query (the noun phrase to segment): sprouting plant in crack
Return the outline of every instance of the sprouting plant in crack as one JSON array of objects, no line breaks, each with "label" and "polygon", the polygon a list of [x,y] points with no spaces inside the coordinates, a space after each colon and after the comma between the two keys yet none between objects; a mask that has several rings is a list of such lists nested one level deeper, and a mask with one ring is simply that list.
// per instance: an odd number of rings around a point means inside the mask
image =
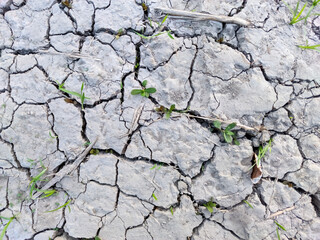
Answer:
[{"label": "sprouting plant in crack", "polygon": [[256,162],[251,166],[249,170],[255,166],[255,165],[259,166],[261,165],[261,161],[263,157],[264,157],[268,150],[270,151],[268,152],[271,152],[271,148],[272,140],[271,138],[268,143],[264,146],[259,146],[259,150],[258,154],[256,158]]},{"label": "sprouting plant in crack", "polygon": [[165,115],[165,119],[169,119],[173,111],[174,109],[175,111],[175,104],[172,104],[169,109],[163,106],[159,106],[161,107],[155,109],[157,112],[162,113]]},{"label": "sprouting plant in crack", "polygon": [[280,224],[276,221],[273,222],[276,224],[276,231],[278,239],[278,240],[282,240],[281,239],[279,231],[280,229],[284,231],[286,231],[286,229]]},{"label": "sprouting plant in crack", "polygon": [[156,89],[154,88],[146,88],[147,84],[147,80],[144,80],[142,83],[142,87],[144,88],[140,89],[133,89],[131,92],[132,95],[140,95],[144,97],[149,97],[150,95],[151,94],[156,92]]},{"label": "sprouting plant in crack", "polygon": [[155,163],[151,169],[150,167],[151,170],[156,169],[156,170],[160,170],[163,165],[163,164],[162,162],[159,166],[156,164]]},{"label": "sprouting plant in crack", "polygon": [[234,144],[239,145],[241,145],[240,144],[236,137],[236,134],[232,131],[230,130],[233,129],[236,125],[236,123],[232,123],[228,125],[225,129],[222,129],[221,124],[222,123],[218,121],[214,121],[213,123],[215,128],[219,129],[223,134],[223,136],[226,142],[230,144],[230,143],[234,142]]},{"label": "sprouting plant in crack", "polygon": [[1,216],[0,217],[0,218],[8,221],[4,227],[2,231],[0,236],[0,240],[4,240],[3,239],[8,228],[11,223],[16,217],[16,216],[11,217],[9,218]]},{"label": "sprouting plant in crack", "polygon": [[71,199],[64,204],[52,210],[44,212],[47,213],[54,212],[59,210],[67,206],[68,206],[69,212],[71,212],[71,209],[69,205],[72,200]]},{"label": "sprouting plant in crack", "polygon": [[[171,30],[167,31],[165,31],[161,32],[162,26],[166,20],[168,16],[167,14],[162,21],[161,23],[157,23],[158,25],[158,32],[155,34],[151,36],[146,36],[137,32],[135,32],[137,35],[144,39],[150,39],[154,38],[163,34],[167,34],[171,39],[175,39],[174,38],[171,34]],[[153,27],[152,23],[150,18],[149,17],[150,26]]]},{"label": "sprouting plant in crack", "polygon": [[119,39],[124,33],[123,29],[121,29],[123,28],[119,29],[115,37],[117,39]]},{"label": "sprouting plant in crack", "polygon": [[247,200],[243,200],[243,202],[247,204],[249,207],[253,209],[253,207]]},{"label": "sprouting plant in crack", "polygon": [[316,45],[308,45],[308,42],[307,45],[303,46],[304,45],[298,45],[299,48],[303,49],[307,49],[314,50],[320,52],[320,44]]},{"label": "sprouting plant in crack", "polygon": [[95,155],[99,154],[99,150],[97,149],[91,149],[89,153],[93,155]]},{"label": "sprouting plant in crack", "polygon": [[283,0],[282,1],[288,8],[292,14],[292,19],[291,17],[290,25],[292,25],[304,20],[306,22],[307,19],[311,16],[316,15],[320,15],[316,13],[311,13],[314,9],[320,2],[320,0],[313,0],[312,5],[307,12],[306,16],[303,17],[301,16],[302,14],[305,10],[307,6],[308,3],[307,0],[300,10],[299,9],[301,0],[298,1],[294,10],[292,9],[288,3]]},{"label": "sprouting plant in crack", "polygon": [[154,193],[152,193],[152,197],[156,200],[158,200]]},{"label": "sprouting plant in crack", "polygon": [[43,170],[36,176],[32,178],[31,182],[29,184],[30,189],[29,191],[29,195],[31,199],[34,192],[35,191],[39,192],[43,192],[44,194],[44,196],[40,198],[44,198],[48,197],[56,193],[56,190],[51,189],[45,190],[41,190],[37,188],[37,186],[38,182],[45,181],[46,181],[45,179],[41,179],[44,174],[45,174],[48,169],[43,166],[42,165]]},{"label": "sprouting plant in crack", "polygon": [[83,104],[84,104],[84,100],[87,99],[91,99],[87,97],[85,97],[85,93],[83,92],[84,84],[82,81],[81,89],[80,93],[68,90],[64,88],[64,83],[61,83],[61,84],[57,81],[56,81],[59,87],[59,91],[60,90],[66,93],[79,97],[81,101],[81,108],[84,109]]},{"label": "sprouting plant in crack", "polygon": [[212,213],[214,208],[215,208],[217,204],[215,202],[214,204],[212,200],[211,200],[206,203],[202,205],[205,206],[210,213]]}]

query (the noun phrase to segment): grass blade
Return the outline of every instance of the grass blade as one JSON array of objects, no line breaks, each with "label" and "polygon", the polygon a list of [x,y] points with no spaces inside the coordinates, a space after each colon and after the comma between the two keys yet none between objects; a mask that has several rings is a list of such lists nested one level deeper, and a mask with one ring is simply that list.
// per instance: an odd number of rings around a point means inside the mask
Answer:
[{"label": "grass blade", "polygon": [[71,198],[70,200],[61,206],[58,207],[58,208],[48,211],[44,212],[47,213],[54,212],[67,206],[71,201]]},{"label": "grass blade", "polygon": [[276,221],[275,220],[275,224],[280,228],[285,231],[287,230],[280,224]]},{"label": "grass blade", "polygon": [[[11,217],[9,220],[9,221],[5,226],[2,231],[0,236],[0,240],[2,240],[10,224],[13,220],[14,218],[15,220],[15,217]],[[4,218],[3,216],[2,218]]]}]

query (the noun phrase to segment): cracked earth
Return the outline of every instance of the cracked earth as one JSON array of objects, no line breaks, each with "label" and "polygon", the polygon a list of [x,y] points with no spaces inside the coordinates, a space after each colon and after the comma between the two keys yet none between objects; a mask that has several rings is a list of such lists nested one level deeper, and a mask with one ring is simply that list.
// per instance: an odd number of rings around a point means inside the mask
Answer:
[{"label": "cracked earth", "polygon": [[[282,239],[320,240],[320,53],[310,50],[302,50],[296,47],[307,39],[310,45],[320,44],[320,17],[310,18],[306,29],[302,24],[289,25],[290,13],[284,4],[275,0],[240,1],[236,0],[217,1],[203,0],[146,0],[74,0],[70,9],[58,0],[0,0],[0,217],[0,232],[4,229],[10,217],[15,217],[6,229],[4,239],[13,240],[31,239],[38,240],[53,239],[58,240],[79,239],[126,240],[239,239],[266,240],[277,239],[277,222],[287,229],[278,231]],[[172,39],[165,34],[149,39],[140,38],[135,31],[151,36],[157,33],[157,22],[161,22],[164,16],[153,10],[159,7],[241,17],[253,23],[248,27],[211,21],[199,21],[170,17],[163,23],[162,31],[171,31]],[[52,187],[58,192],[49,197],[30,199],[30,181],[46,168],[43,182],[38,182],[39,189],[60,170],[72,163],[98,136],[93,148],[76,170],[65,176]],[[226,144],[220,131],[213,128],[211,117],[238,123],[234,130],[241,145]],[[255,185],[251,179],[253,155],[272,138],[272,149],[262,160],[262,179]],[[148,86],[158,89],[149,98],[131,95],[131,89],[141,89],[143,80],[148,80]],[[82,110],[80,98],[59,90],[59,83],[64,83],[64,88],[79,93],[84,82],[85,102]],[[169,108],[174,103],[176,108],[169,120],[154,109],[162,106]],[[212,213],[203,205],[209,202],[217,204]],[[47,212],[67,203],[68,205],[56,211]]]}]

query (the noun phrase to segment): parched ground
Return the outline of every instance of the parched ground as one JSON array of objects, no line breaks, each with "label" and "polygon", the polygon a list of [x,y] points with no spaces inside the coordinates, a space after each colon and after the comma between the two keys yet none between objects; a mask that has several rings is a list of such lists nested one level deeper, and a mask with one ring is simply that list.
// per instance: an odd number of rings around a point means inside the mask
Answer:
[{"label": "parched ground", "polygon": [[[234,240],[238,239],[265,240],[283,239],[320,240],[320,53],[313,50],[302,50],[296,45],[315,45],[320,43],[320,17],[309,18],[306,26],[303,22],[289,26],[291,12],[282,2],[275,0],[242,1],[238,0],[162,0],[75,0],[69,5],[58,0],[0,0],[0,217],[0,231],[5,232],[3,239],[16,240],[26,239],[45,240],[89,239],[116,240],[205,240]],[[32,181],[42,170],[47,169],[35,187],[40,188],[59,171],[73,162],[97,136],[98,140],[79,167],[52,187],[57,192],[49,197],[32,199],[30,191]],[[159,24],[165,16],[154,10],[159,7],[233,16],[248,20],[253,24],[248,27],[211,21],[199,21],[169,16],[159,28]],[[267,152],[262,161],[262,179],[255,185],[251,179],[253,156],[272,138],[271,152]],[[234,132],[240,142],[240,146],[226,143],[221,132],[213,126],[212,118],[221,119],[223,129],[228,121],[237,123]],[[142,89],[143,80],[158,91],[148,98],[131,94],[132,89]],[[81,100],[77,95],[58,90],[62,82],[65,90],[81,93],[82,82],[85,96],[82,109]],[[154,108],[169,108],[174,103],[176,108],[169,119]],[[149,36],[161,35],[144,39],[135,32]],[[287,1],[293,8],[297,1]],[[207,205],[215,206],[211,214]],[[167,35],[169,30],[174,39]]]}]

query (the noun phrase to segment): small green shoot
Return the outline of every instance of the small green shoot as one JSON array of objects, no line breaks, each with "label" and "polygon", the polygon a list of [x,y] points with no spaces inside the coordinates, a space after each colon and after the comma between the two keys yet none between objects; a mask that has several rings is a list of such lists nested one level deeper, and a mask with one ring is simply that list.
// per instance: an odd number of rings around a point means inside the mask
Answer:
[{"label": "small green shoot", "polygon": [[85,147],[90,145],[91,143],[90,142],[86,142],[86,144],[85,142],[83,146],[85,146]]},{"label": "small green shoot", "polygon": [[140,95],[144,97],[149,97],[151,93],[155,93],[156,91],[156,89],[154,88],[146,88],[147,84],[147,80],[144,80],[142,83],[142,87],[144,88],[140,89],[133,89],[131,92],[132,95]]},{"label": "small green shoot", "polygon": [[53,139],[57,138],[57,136],[53,136],[55,135],[51,134],[51,131],[49,131],[49,135],[51,139]]},{"label": "small green shoot", "polygon": [[97,149],[91,149],[90,152],[90,154],[95,155],[99,154],[99,150]]},{"label": "small green shoot", "polygon": [[273,222],[277,225],[276,231],[278,239],[279,240],[281,240],[279,232],[279,228],[280,229],[284,231],[286,231],[286,229],[280,224],[276,221]]},{"label": "small green shoot", "polygon": [[171,205],[170,210],[170,211],[173,217],[174,212],[173,211],[173,207]]},{"label": "small green shoot", "polygon": [[31,182],[29,184],[30,189],[30,193],[29,194],[31,198],[32,196],[34,191],[37,190],[36,185],[38,181],[42,181],[39,179],[46,173],[47,169],[48,168],[46,168],[42,170],[37,176],[32,178]]},{"label": "small green shoot", "polygon": [[121,29],[123,28],[119,29],[115,37],[117,39],[119,39],[123,34],[123,29]]},{"label": "small green shoot", "polygon": [[175,106],[176,105],[172,104],[169,109],[164,107],[165,106],[160,106],[160,107],[155,109],[156,111],[164,114],[165,115],[165,119],[169,119],[173,111],[174,109],[175,111]]},{"label": "small green shoot", "polygon": [[155,163],[151,169],[150,167],[151,170],[156,169],[156,170],[160,170],[163,165],[163,164],[162,162],[159,166],[156,164]]},{"label": "small green shoot", "polygon": [[242,201],[245,203],[249,206],[249,207],[253,209],[253,206],[246,200]]},{"label": "small green shoot", "polygon": [[288,8],[293,16],[292,17],[290,23],[290,25],[292,25],[304,20],[306,21],[311,15],[320,15],[318,14],[311,14],[311,13],[316,6],[317,6],[320,1],[320,0],[314,0],[312,3],[312,5],[307,12],[306,16],[303,17],[301,16],[305,9],[306,9],[308,2],[305,3],[299,11],[299,8],[301,0],[298,1],[294,10],[290,7],[288,3],[283,0],[282,1]]},{"label": "small green shoot", "polygon": [[64,208],[64,207],[68,206],[69,212],[71,212],[71,209],[69,205],[71,201],[71,199],[64,204],[55,209],[48,211],[44,212],[47,213],[54,212],[59,210],[60,209]]},{"label": "small green shoot", "polygon": [[93,239],[96,240],[102,240],[97,236]]},{"label": "small green shoot", "polygon": [[312,46],[308,45],[302,46],[303,45],[298,45],[299,48],[304,49],[309,49],[314,50],[320,52],[320,44],[316,45],[310,45]]},{"label": "small green shoot", "polygon": [[240,144],[236,137],[235,133],[231,131],[236,125],[236,123],[232,123],[227,126],[224,130],[221,127],[221,122],[217,121],[214,121],[213,123],[214,127],[220,130],[223,134],[225,141],[230,144],[231,144],[233,141],[235,145],[240,145]]},{"label": "small green shoot", "polygon": [[[168,31],[160,32],[159,32],[151,36],[146,36],[137,32],[135,32],[137,35],[144,39],[150,39],[154,38],[163,34],[167,34],[171,39],[175,39],[174,38],[171,34],[171,30]],[[158,29],[161,29],[161,27],[167,19],[168,17],[168,15],[166,15],[160,24],[159,22],[158,25]],[[149,20],[150,26],[153,27],[152,24],[152,22],[150,18],[148,18]]]},{"label": "small green shoot", "polygon": [[264,146],[259,146],[259,151],[257,156],[257,160],[256,163],[255,163],[251,166],[249,170],[253,168],[255,165],[259,166],[261,165],[261,161],[263,157],[264,157],[268,150],[270,151],[268,152],[271,152],[271,148],[272,140],[271,138],[268,143],[263,147]]},{"label": "small green shoot", "polygon": [[122,81],[120,84],[120,89],[123,89],[124,87]]},{"label": "small green shoot", "polygon": [[211,201],[210,201],[206,203],[202,206],[205,206],[210,213],[212,213],[214,208],[216,207],[216,203],[214,203]]},{"label": "small green shoot", "polygon": [[0,240],[4,240],[3,239],[8,228],[12,221],[16,218],[15,216],[8,218],[0,216],[0,218],[7,220],[8,220],[7,224],[5,226],[2,231],[0,236]]},{"label": "small green shoot", "polygon": [[84,83],[83,81],[81,87],[81,91],[80,93],[68,90],[63,87],[64,85],[64,83],[61,84],[57,81],[56,81],[59,87],[59,90],[69,94],[72,95],[76,96],[76,97],[80,98],[81,104],[81,108],[84,109],[83,104],[84,104],[84,100],[87,99],[91,99],[87,97],[85,97],[85,93],[83,91],[84,87]]},{"label": "small green shoot", "polygon": [[158,200],[154,193],[152,193],[152,197],[156,200]]}]

